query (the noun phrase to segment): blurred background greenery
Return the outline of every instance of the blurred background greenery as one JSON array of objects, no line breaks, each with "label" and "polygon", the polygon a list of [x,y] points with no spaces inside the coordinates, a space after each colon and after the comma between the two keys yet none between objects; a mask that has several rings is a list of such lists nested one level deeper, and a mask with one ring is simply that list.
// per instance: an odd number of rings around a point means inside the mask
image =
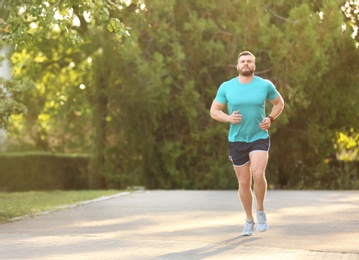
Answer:
[{"label": "blurred background greenery", "polygon": [[315,0],[288,1],[282,0],[147,0],[100,0],[36,0],[20,1],[0,1],[0,47],[2,51],[0,87],[0,190],[79,189],[117,189],[135,185],[144,186],[149,189],[234,189],[238,186],[227,154],[227,125],[216,122],[209,117],[209,108],[219,86],[224,81],[237,75],[235,66],[238,53],[246,49],[257,56],[257,75],[272,81],[286,100],[285,110],[270,129],[272,144],[267,174],[270,189],[359,189],[359,111],[358,107],[359,93],[359,1]]}]

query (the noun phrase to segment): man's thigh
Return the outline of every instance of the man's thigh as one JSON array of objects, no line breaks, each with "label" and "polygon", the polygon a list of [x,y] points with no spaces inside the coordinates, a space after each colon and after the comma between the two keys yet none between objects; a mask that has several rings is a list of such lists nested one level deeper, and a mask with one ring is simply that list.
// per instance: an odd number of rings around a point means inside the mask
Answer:
[{"label": "man's thigh", "polygon": [[264,174],[267,165],[268,159],[268,153],[267,151],[263,151],[257,150],[259,151],[253,151],[249,153],[250,161],[250,167],[253,175],[256,174]]}]

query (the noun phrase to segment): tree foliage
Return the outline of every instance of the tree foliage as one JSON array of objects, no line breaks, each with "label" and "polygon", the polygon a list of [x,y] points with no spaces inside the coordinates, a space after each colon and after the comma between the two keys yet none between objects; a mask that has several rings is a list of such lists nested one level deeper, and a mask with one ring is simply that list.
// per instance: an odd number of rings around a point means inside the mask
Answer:
[{"label": "tree foliage", "polygon": [[352,34],[353,38],[357,41],[357,46],[359,46],[359,31],[358,33],[359,27],[359,1],[357,0],[352,0],[348,1],[342,1],[342,4],[341,9],[343,12],[346,21],[345,28],[349,27],[347,29],[352,30]]},{"label": "tree foliage", "polygon": [[[45,150],[91,152],[93,156],[92,166],[94,187],[122,187],[127,185],[140,184],[150,188],[233,188],[237,186],[227,155],[226,137],[228,126],[211,120],[208,111],[220,83],[236,75],[235,65],[238,51],[249,50],[257,55],[257,74],[274,82],[286,101],[285,111],[271,128],[272,145],[269,177],[271,182],[303,188],[309,185],[308,180],[315,180],[313,188],[323,186],[323,175],[326,170],[325,159],[336,152],[335,145],[338,135],[358,128],[357,116],[358,76],[359,54],[352,37],[353,31],[344,28],[348,13],[335,0],[323,1],[269,1],[211,0],[203,1],[179,0],[138,2],[128,5],[121,1],[26,1],[19,5],[14,1],[9,1],[7,22],[10,26],[7,40],[14,48],[12,59],[14,76],[33,80],[36,84],[23,101],[30,110],[20,125],[19,118],[11,118],[12,132],[25,133],[39,147]],[[23,130],[14,127],[25,124]]]},{"label": "tree foliage", "polygon": [[12,115],[26,113],[26,108],[20,101],[22,93],[31,87],[31,83],[26,83],[27,78],[14,78],[12,81],[9,74],[8,76],[9,64],[8,59],[9,57],[10,47],[6,45],[3,39],[9,34],[9,26],[1,17],[6,13],[2,10],[0,13],[0,65],[1,72],[0,77],[0,127],[3,129],[7,127],[8,118]]},{"label": "tree foliage", "polygon": [[7,42],[13,46],[14,52],[12,57],[14,77],[28,75],[36,84],[36,88],[29,92],[24,102],[31,109],[23,121],[26,126],[24,132],[29,133],[28,139],[32,140],[39,149],[48,150],[90,151],[94,155],[91,167],[94,176],[93,187],[99,186],[105,187],[105,176],[95,176],[98,172],[102,172],[106,161],[105,155],[108,113],[107,97],[119,79],[113,77],[116,73],[115,69],[116,57],[122,43],[122,39],[128,32],[121,19],[123,9],[129,9],[133,12],[137,12],[140,1],[127,6],[125,2],[101,1],[60,1],[24,1],[20,3],[16,1],[9,1],[2,4],[8,11],[9,34],[6,38]]}]

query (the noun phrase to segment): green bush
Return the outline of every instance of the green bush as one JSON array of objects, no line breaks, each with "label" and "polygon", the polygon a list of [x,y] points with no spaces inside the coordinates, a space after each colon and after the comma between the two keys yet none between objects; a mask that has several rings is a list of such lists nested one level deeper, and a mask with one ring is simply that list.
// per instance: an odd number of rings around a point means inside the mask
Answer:
[{"label": "green bush", "polygon": [[269,164],[267,175],[268,182],[270,187],[276,189],[315,190],[354,190],[359,189],[359,161],[352,161],[348,162],[336,160],[334,159],[320,166],[316,165],[314,166],[309,166],[300,161],[293,164],[288,164],[285,169],[280,168],[278,171],[272,170],[274,169],[273,164]]},{"label": "green bush", "polygon": [[[90,156],[86,155],[76,155],[27,152],[29,153],[10,153],[0,154],[0,191],[19,191],[42,190],[78,190],[89,189],[89,176],[88,169],[90,160]],[[268,168],[267,175],[268,183],[270,189],[329,189],[327,190],[339,189],[350,190],[359,189],[359,162],[346,162],[333,160],[327,163],[325,167],[322,171],[318,171],[318,167],[314,168],[307,166],[302,163],[297,163],[291,167],[277,171],[273,171],[274,162],[270,163]],[[181,177],[177,181],[170,184],[166,189],[237,189],[237,184],[234,172],[229,163],[217,168],[211,167],[205,176],[191,172],[190,177],[186,175]],[[119,174],[120,169],[111,169],[113,179],[109,179],[109,187],[116,188],[120,186],[115,177],[121,177],[124,173]],[[125,182],[130,185],[147,185],[144,183],[138,183],[136,176],[127,174],[128,180]],[[163,188],[159,175],[155,175],[152,181],[158,185],[145,188],[158,189]]]},{"label": "green bush", "polygon": [[359,189],[359,161],[351,161],[347,162],[341,161],[336,161],[336,160],[329,163],[329,169],[322,178],[321,181],[325,186],[326,189],[341,189],[350,190]]},{"label": "green bush", "polygon": [[74,155],[42,153],[6,153],[4,154],[0,154],[0,190],[7,191],[49,190],[63,190],[86,189],[88,188],[88,172],[89,156],[85,155]]}]

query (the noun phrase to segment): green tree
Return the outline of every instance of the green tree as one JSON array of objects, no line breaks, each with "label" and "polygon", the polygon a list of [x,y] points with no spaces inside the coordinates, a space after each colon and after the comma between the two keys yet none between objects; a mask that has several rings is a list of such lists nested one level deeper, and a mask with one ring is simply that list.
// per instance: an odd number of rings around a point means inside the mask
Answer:
[{"label": "green tree", "polygon": [[[271,131],[274,143],[270,170],[273,182],[281,182],[285,185],[294,185],[299,188],[315,188],[320,187],[323,174],[326,170],[325,159],[336,152],[334,147],[337,133],[346,129],[357,128],[357,101],[358,91],[356,84],[358,75],[350,72],[358,68],[358,53],[350,31],[341,29],[344,22],[341,9],[336,1],[299,1],[295,2],[281,1],[231,1],[227,2],[211,1],[152,1],[147,4],[147,10],[144,14],[145,20],[141,26],[142,16],[134,22],[138,29],[138,39],[128,38],[132,46],[142,49],[138,57],[140,61],[132,61],[131,71],[135,71],[139,79],[147,82],[132,83],[128,77],[123,84],[159,86],[168,93],[166,104],[162,104],[163,96],[157,98],[157,102],[161,105],[161,110],[150,110],[153,115],[151,141],[143,148],[150,150],[141,156],[141,161],[148,180],[146,184],[150,186],[212,187],[219,183],[223,187],[227,185],[225,175],[231,169],[224,167],[227,148],[222,142],[226,127],[212,122],[208,117],[208,108],[221,81],[237,74],[234,68],[237,52],[246,48],[257,54],[258,66],[257,74],[273,81],[286,100],[286,110]],[[159,76],[163,77],[162,82],[150,83]],[[130,129],[142,128],[135,121]],[[158,125],[165,125],[160,133],[156,131]],[[314,184],[307,182],[317,179]],[[150,72],[146,69],[149,63]],[[147,76],[141,76],[143,71]]]},{"label": "green tree", "polygon": [[9,26],[1,17],[7,16],[5,10],[1,10],[0,13],[0,67],[2,70],[0,77],[0,126],[2,129],[7,128],[7,123],[9,116],[17,114],[21,114],[26,112],[26,107],[21,102],[21,97],[23,92],[32,87],[31,83],[26,83],[26,79],[11,78],[8,72],[10,64],[8,61],[9,57],[10,47],[5,44],[4,40],[7,36],[9,32]]},{"label": "green tree", "polygon": [[[287,102],[286,113],[292,113],[285,127],[278,129],[273,138],[276,143],[273,153],[276,162],[276,166],[283,184],[295,185],[300,188],[318,188],[323,187],[322,178],[326,171],[325,159],[334,155],[336,151],[334,146],[338,132],[346,131],[353,128],[358,130],[358,123],[352,119],[358,117],[357,103],[358,89],[356,85],[358,74],[352,72],[358,69],[358,52],[349,30],[342,30],[343,16],[337,1],[324,1],[322,6],[314,8],[311,4],[302,4],[291,8],[286,20],[280,28],[283,32],[282,46],[273,57],[272,62],[278,64],[275,72],[271,76],[276,83],[284,89]],[[271,19],[278,19],[276,16]]]},{"label": "green tree", "polygon": [[340,5],[334,0],[325,1],[197,0],[151,0],[142,5],[117,4],[113,1],[68,1],[25,3],[13,9],[8,21],[11,31],[9,38],[15,47],[13,56],[14,72],[22,77],[27,76],[36,81],[36,87],[25,100],[31,109],[27,116],[29,133],[44,149],[93,151],[92,168],[98,187],[118,187],[135,184],[142,184],[149,188],[235,188],[237,184],[227,157],[226,135],[228,126],[210,119],[208,110],[221,82],[237,75],[235,68],[238,51],[249,50],[257,55],[257,74],[274,82],[286,101],[285,111],[271,128],[272,146],[269,172],[270,182],[301,188],[314,188],[321,187],[326,166],[325,159],[335,153],[337,133],[358,128],[357,115],[358,75],[352,72],[358,69],[359,54],[350,30],[342,29],[345,21]]},{"label": "green tree", "polygon": [[100,1],[58,1],[25,1],[21,2],[13,1],[2,2],[2,7],[8,10],[8,16],[6,20],[9,25],[9,34],[6,41],[13,46],[14,50],[12,61],[14,65],[13,74],[20,77],[27,76],[35,81],[37,87],[27,94],[26,105],[31,107],[31,111],[24,120],[29,137],[40,148],[44,150],[83,151],[91,150],[93,155],[91,166],[91,186],[95,188],[106,188],[106,157],[105,152],[107,131],[108,109],[107,96],[111,95],[111,89],[117,86],[113,64],[117,62],[118,53],[121,49],[122,39],[128,32],[120,18],[124,9],[129,9],[136,13],[140,5],[139,0],[128,6],[124,2]]},{"label": "green tree", "polygon": [[359,1],[355,0],[356,1],[342,1],[341,9],[343,12],[345,18],[346,24],[346,29],[351,30],[353,34],[352,35],[355,39],[358,45],[359,43],[359,31],[358,33],[359,27],[359,15],[358,17],[359,9]]}]

